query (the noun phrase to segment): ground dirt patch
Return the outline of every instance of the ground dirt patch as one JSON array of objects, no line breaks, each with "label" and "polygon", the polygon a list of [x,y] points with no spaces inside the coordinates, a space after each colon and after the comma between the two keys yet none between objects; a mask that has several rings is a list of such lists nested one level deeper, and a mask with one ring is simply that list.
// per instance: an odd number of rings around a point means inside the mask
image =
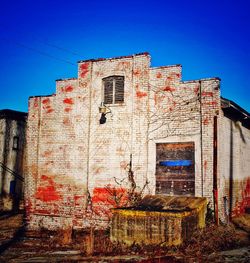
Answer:
[{"label": "ground dirt patch", "polygon": [[[111,243],[109,236],[109,231],[94,230],[90,231],[72,232],[72,236],[68,238],[70,231],[66,233],[60,232],[48,232],[44,231],[37,236],[35,232],[31,235],[23,235],[0,255],[0,262],[99,262],[103,260],[103,262],[186,262],[228,262],[223,259],[232,257],[237,262],[248,262],[249,257],[248,250],[250,245],[249,238],[249,234],[245,231],[237,229],[233,224],[221,226],[217,226],[212,223],[202,230],[197,230],[190,239],[184,242],[181,246],[171,247],[166,247],[163,243],[156,246],[135,245],[129,246],[119,243]],[[16,215],[4,222],[0,222],[1,229],[9,230],[16,229],[22,225],[22,215]],[[234,258],[231,253],[229,251],[235,250]],[[6,238],[1,232],[2,239]],[[64,242],[65,236],[67,237],[67,242]],[[220,259],[224,261],[215,261]]]}]

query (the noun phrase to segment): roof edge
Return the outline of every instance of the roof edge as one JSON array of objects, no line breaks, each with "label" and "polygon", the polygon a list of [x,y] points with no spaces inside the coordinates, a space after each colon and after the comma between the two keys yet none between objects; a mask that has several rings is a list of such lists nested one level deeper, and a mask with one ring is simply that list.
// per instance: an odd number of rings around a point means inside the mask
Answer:
[{"label": "roof edge", "polygon": [[237,110],[244,115],[246,115],[246,117],[250,118],[250,113],[238,105],[238,104],[231,100],[227,99],[223,97],[221,97],[222,104],[222,108],[225,108],[232,107]]},{"label": "roof edge", "polygon": [[119,59],[130,58],[137,56],[150,56],[149,52],[141,52],[143,53],[139,53],[131,55],[124,56],[120,56],[109,58],[101,58],[93,59],[81,60],[76,63],[91,62],[96,62],[100,61],[113,60]]},{"label": "roof edge", "polygon": [[175,64],[171,65],[161,66],[154,67],[150,67],[151,70],[163,69],[166,68],[177,67],[181,67],[182,69],[182,65],[180,64]]},{"label": "roof edge", "polygon": [[50,94],[48,95],[41,95],[29,96],[29,99],[34,98],[48,97],[52,97],[56,95],[57,94]]},{"label": "roof edge", "polygon": [[28,115],[28,113],[27,112],[23,112],[9,109],[3,109],[1,110],[0,111],[0,119],[4,119],[4,118],[8,119],[17,120],[25,120]]}]

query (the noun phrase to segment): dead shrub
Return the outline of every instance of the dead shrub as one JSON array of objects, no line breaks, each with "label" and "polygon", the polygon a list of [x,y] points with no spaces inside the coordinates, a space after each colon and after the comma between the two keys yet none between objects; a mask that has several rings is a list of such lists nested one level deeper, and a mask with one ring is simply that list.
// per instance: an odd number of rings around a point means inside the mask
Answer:
[{"label": "dead shrub", "polygon": [[190,239],[185,241],[183,245],[180,247],[180,251],[186,255],[190,255],[198,257],[203,255],[207,255],[215,252],[235,248],[240,246],[240,239],[236,232],[235,228],[231,225],[225,226],[217,226],[212,224],[201,230],[197,230]]}]

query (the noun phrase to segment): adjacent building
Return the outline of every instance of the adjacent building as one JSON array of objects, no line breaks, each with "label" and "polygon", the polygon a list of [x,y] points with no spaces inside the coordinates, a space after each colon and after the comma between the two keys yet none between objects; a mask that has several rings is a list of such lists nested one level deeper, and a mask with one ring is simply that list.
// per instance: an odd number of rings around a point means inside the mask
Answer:
[{"label": "adjacent building", "polygon": [[198,196],[207,197],[210,206],[215,212],[217,219],[227,220],[229,216],[241,213],[250,203],[250,130],[249,113],[230,101],[220,97],[220,78],[214,78],[186,81],[182,80],[182,65],[151,67],[148,52],[134,55],[115,58],[78,61],[78,77],[56,81],[56,93],[49,96],[35,96],[29,98],[29,108],[27,138],[27,167],[25,197],[28,228],[34,230],[42,228],[55,229],[67,227],[81,228],[93,225],[106,225],[111,217],[110,208],[127,205],[146,194],[160,194],[178,196]]},{"label": "adjacent building", "polygon": [[19,204],[19,201],[23,199],[24,163],[26,128],[27,113],[11,110],[6,109],[4,110],[0,110],[0,207],[1,211],[17,209]]}]

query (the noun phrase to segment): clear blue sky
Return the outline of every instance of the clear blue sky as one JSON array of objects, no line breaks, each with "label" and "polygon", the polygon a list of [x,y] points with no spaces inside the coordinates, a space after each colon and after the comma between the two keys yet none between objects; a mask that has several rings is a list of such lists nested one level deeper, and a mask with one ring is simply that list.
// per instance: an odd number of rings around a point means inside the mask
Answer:
[{"label": "clear blue sky", "polygon": [[[13,0],[0,2],[0,74],[1,92],[0,109],[7,108],[17,110],[28,111],[28,96],[51,94],[55,92],[55,79],[77,77],[77,61],[92,58],[120,56],[148,51],[152,58],[152,66],[159,66],[175,64],[183,64],[183,79],[188,80],[209,77],[218,77],[222,78],[221,92],[222,96],[234,101],[249,112],[250,112],[250,18],[250,0],[211,0],[207,1],[195,0],[162,1],[158,0],[135,0],[117,1],[100,0],[78,1],[38,0],[26,1]],[[68,64],[64,60],[73,63]]]}]

